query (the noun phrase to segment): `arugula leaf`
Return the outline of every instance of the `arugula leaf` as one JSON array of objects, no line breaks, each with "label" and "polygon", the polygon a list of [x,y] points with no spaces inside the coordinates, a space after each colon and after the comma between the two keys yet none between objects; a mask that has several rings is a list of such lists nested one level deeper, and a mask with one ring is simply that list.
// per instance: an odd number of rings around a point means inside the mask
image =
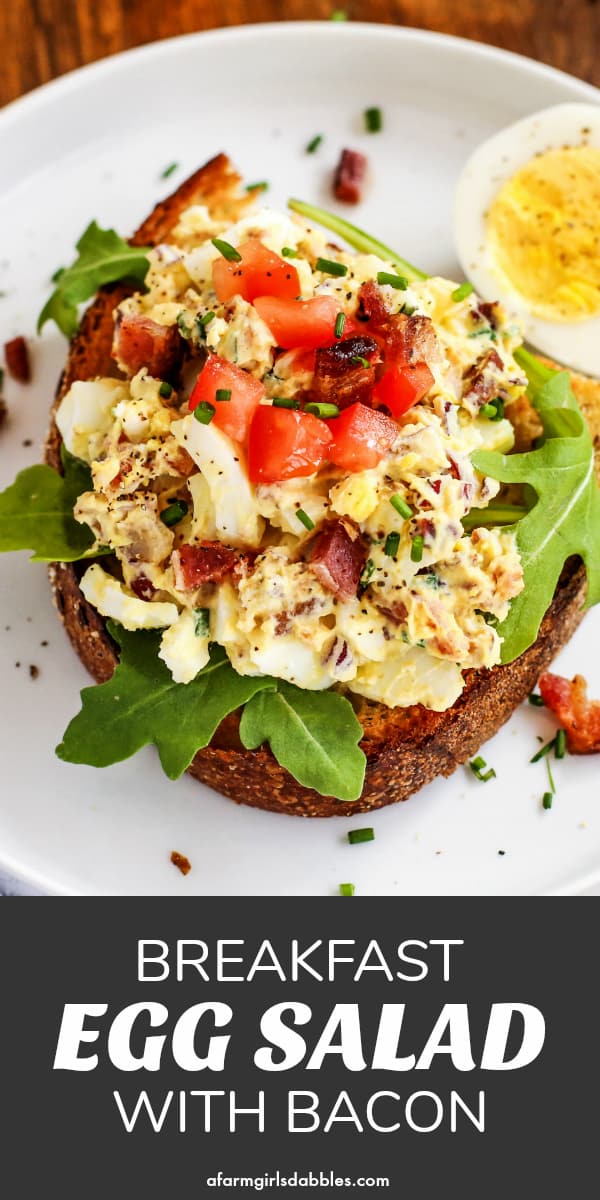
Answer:
[{"label": "arugula leaf", "polygon": [[375,255],[394,264],[401,274],[412,280],[425,280],[428,276],[377,239],[341,217],[301,200],[289,199],[288,206],[291,210],[321,225],[339,235],[352,247],[361,252]]},{"label": "arugula leaf", "polygon": [[78,325],[78,305],[93,296],[101,285],[126,278],[143,285],[149,264],[147,256],[148,248],[132,247],[112,229],[103,229],[93,220],[77,242],[78,257],[72,265],[57,272],[54,279],[56,287],[39,316],[37,328],[39,334],[47,320],[54,320],[61,331],[68,337],[74,334]]},{"label": "arugula leaf", "polygon": [[245,707],[240,724],[240,737],[245,748],[254,749],[267,741],[278,762],[303,785],[314,789],[321,794],[352,802],[359,798],[363,787],[366,759],[358,744],[364,732],[349,701],[333,691],[306,691],[278,680],[277,690],[260,692]]},{"label": "arugula leaf", "polygon": [[169,779],[175,780],[186,770],[198,750],[208,745],[221,720],[261,690],[275,686],[272,679],[237,675],[221,646],[212,646],[208,664],[190,684],[174,683],[168,669],[158,657],[161,634],[154,632],[127,632],[118,624],[108,621],[108,631],[121,647],[120,662],[110,680],[103,684],[84,688],[81,694],[82,708],[70,723],[55,754],[63,761],[100,767],[123,761],[148,744],[156,744],[162,766]]},{"label": "arugula leaf", "polygon": [[33,550],[32,561],[74,561],[96,553],[94,536],[88,527],[75,521],[73,509],[79,495],[92,487],[91,473],[87,464],[69,454],[63,447],[62,452],[64,476],[47,465],[36,465],[21,471],[12,485],[0,494],[0,552],[27,549]]},{"label": "arugula leaf", "polygon": [[550,604],[566,558],[575,555],[582,557],[587,570],[587,607],[600,601],[600,491],[595,481],[592,438],[571,389],[569,373],[548,368],[523,349],[515,351],[515,358],[527,373],[529,384],[528,394],[541,419],[544,429],[543,444],[525,453],[506,455],[491,451],[478,451],[471,457],[476,470],[505,483],[526,483],[534,490],[538,501],[516,524],[505,527],[515,533],[524,573],[524,589],[511,603],[509,615],[497,628],[503,639],[502,662],[510,662],[526,650],[536,639],[542,619]]}]

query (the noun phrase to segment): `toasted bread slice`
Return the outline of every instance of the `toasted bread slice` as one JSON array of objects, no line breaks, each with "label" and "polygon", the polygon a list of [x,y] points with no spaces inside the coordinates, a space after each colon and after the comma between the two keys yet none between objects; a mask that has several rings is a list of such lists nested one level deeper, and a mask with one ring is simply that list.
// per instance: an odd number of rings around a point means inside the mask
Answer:
[{"label": "toasted bread slice", "polygon": [[[585,592],[585,572],[578,560],[569,560],[535,643],[515,662],[488,670],[466,671],[464,691],[454,705],[444,712],[434,712],[421,706],[393,709],[356,697],[354,703],[365,734],[361,743],[367,758],[365,787],[359,802],[344,803],[301,786],[278,763],[266,747],[252,752],[243,747],[238,736],[239,716],[235,713],[222,723],[209,747],[197,753],[189,769],[191,775],[242,804],[300,816],[352,815],[406,799],[440,774],[448,776],[498,730],[533,688],[539,676],[572,635],[582,618]],[[250,197],[239,191],[240,180],[225,155],[219,155],[185,182],[174,194],[158,205],[131,240],[134,245],[155,245],[167,240],[186,207],[199,202],[235,221]],[[111,677],[117,662],[116,649],[103,620],[85,599],[79,587],[80,565],[56,563],[50,569],[56,605],[70,639],[80,659],[99,683]],[[123,285],[104,288],[86,312],[71,346],[54,407],[75,380],[117,373],[110,355],[113,332],[113,310],[128,292]],[[574,376],[573,384],[596,437],[600,432],[600,385]],[[60,470],[60,435],[53,418],[46,445],[46,462]],[[522,410],[523,438],[536,414]]]}]

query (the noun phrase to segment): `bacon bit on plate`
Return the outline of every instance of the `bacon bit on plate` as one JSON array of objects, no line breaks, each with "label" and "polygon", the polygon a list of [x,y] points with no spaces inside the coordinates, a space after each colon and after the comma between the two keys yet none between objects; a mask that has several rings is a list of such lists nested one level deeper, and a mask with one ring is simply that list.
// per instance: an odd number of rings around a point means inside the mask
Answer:
[{"label": "bacon bit on plate", "polygon": [[29,382],[31,378],[31,370],[28,346],[23,336],[18,336],[4,344],[4,351],[7,369],[11,377],[18,382],[23,383]]},{"label": "bacon bit on plate", "polygon": [[587,683],[583,676],[576,674],[572,680],[550,673],[546,673],[539,679],[539,690],[545,704],[553,713],[566,733],[568,750],[574,754],[600,753],[600,701],[589,701],[587,694]]},{"label": "bacon bit on plate", "polygon": [[191,863],[187,857],[174,850],[171,854],[170,859],[171,863],[177,867],[184,876],[190,872],[191,868]]},{"label": "bacon bit on plate", "polygon": [[148,317],[139,314],[123,315],[116,325],[112,351],[113,356],[123,367],[131,378],[143,367],[147,368],[148,374],[156,378],[166,380],[173,377],[182,362],[184,344],[177,326],[162,326]]},{"label": "bacon bit on plate", "polygon": [[360,202],[367,169],[367,158],[361,153],[348,149],[343,149],[334,176],[333,191],[336,199],[343,202],[356,204]]},{"label": "bacon bit on plate", "polygon": [[348,523],[340,520],[328,521],[314,543],[310,566],[324,588],[334,593],[342,599],[349,599],[356,595],[362,570],[367,556],[366,549],[358,531]]}]

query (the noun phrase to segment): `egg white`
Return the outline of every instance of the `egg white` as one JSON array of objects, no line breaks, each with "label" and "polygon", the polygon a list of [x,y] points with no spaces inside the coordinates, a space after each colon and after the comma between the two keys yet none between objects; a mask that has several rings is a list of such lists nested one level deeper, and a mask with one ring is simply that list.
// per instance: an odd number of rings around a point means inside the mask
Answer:
[{"label": "egg white", "polygon": [[526,300],[509,286],[496,272],[487,240],[485,213],[504,184],[537,154],[553,149],[584,144],[600,148],[600,104],[566,103],[537,112],[509,126],[479,146],[466,163],[457,184],[454,212],[454,236],[458,257],[466,277],[472,282],[477,292],[486,300],[500,300],[519,322],[524,336],[535,348],[561,363],[592,375],[600,374],[600,315],[576,322],[548,321],[528,311]]}]

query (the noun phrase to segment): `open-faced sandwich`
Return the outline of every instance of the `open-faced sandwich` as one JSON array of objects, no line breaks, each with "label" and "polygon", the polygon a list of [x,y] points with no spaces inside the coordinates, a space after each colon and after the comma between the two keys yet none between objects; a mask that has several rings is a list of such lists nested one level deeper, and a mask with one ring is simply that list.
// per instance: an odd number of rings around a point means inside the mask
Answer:
[{"label": "open-faced sandwich", "polygon": [[[236,801],[302,816],[349,814],[405,799],[438,774],[449,774],[502,725],[579,623],[586,603],[600,599],[599,495],[594,476],[592,439],[566,375],[532,358],[500,305],[481,301],[469,285],[424,276],[385,247],[338,219],[298,204],[292,217],[261,206],[260,189],[245,190],[226,157],[220,154],[158,206],[129,244],[93,225],[79,243],[79,261],[61,275],[43,315],[73,333],[77,302],[104,283],[74,334],[53,413],[44,466],[25,471],[0,500],[1,548],[33,548],[38,559],[49,559],[56,603],[74,648],[96,680],[57,751],[67,761],[107,766],[154,742],[169,778],[188,771]],[[334,244],[309,217],[338,230]]]}]

